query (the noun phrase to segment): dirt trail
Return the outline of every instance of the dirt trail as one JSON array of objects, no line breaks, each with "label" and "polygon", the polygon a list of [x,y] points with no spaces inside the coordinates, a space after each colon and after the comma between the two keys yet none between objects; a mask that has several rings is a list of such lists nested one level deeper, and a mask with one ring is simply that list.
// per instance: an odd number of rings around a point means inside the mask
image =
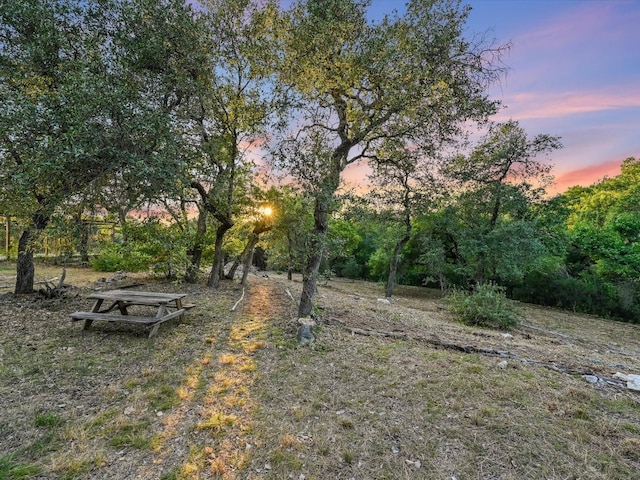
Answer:
[{"label": "dirt trail", "polygon": [[274,319],[281,322],[287,309],[277,285],[264,279],[253,278],[230,321],[212,324],[209,340],[210,348],[204,350],[185,371],[183,384],[179,390],[180,404],[164,418],[162,430],[159,434],[161,445],[154,454],[153,462],[140,466],[133,478],[140,479],[158,478],[176,470],[182,472],[183,478],[237,478],[236,473],[246,467],[252,445],[250,432],[254,429],[254,410],[258,407],[253,389],[258,373],[258,368],[253,355],[266,346],[266,334],[269,322]]}]

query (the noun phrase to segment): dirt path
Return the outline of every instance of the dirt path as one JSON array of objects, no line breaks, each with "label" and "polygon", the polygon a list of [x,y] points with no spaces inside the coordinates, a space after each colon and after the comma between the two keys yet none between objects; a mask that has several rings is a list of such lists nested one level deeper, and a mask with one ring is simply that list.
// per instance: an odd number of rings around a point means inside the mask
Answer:
[{"label": "dirt path", "polygon": [[265,347],[268,325],[271,320],[282,321],[287,308],[277,285],[261,278],[253,278],[234,314],[229,317],[229,321],[213,324],[207,340],[209,347],[185,370],[183,383],[179,390],[180,404],[164,417],[162,430],[158,434],[159,446],[153,456],[153,462],[140,466],[132,478],[143,480],[167,475],[174,471],[180,471],[183,478],[203,479],[210,478],[238,478],[236,473],[247,467],[252,447],[251,432],[254,428],[254,412],[258,406],[254,391],[254,385],[259,372],[254,357],[256,352]]}]

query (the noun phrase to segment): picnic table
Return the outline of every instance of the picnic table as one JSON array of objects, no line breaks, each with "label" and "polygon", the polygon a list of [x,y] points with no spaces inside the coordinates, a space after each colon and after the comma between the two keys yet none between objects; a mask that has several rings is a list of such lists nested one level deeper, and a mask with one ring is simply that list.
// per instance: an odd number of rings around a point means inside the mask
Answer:
[{"label": "picnic table", "polygon": [[[95,300],[92,310],[76,312],[69,314],[73,322],[84,320],[84,330],[89,329],[94,320],[101,320],[124,323],[139,324],[151,329],[149,339],[156,335],[160,325],[169,320],[181,316],[196,305],[183,304],[182,299],[187,295],[183,293],[176,294],[127,290],[114,290],[94,292],[86,298]],[[157,313],[153,316],[130,315],[128,308],[135,305],[142,306],[157,307]],[[100,309],[105,301],[112,303],[108,308]]]}]

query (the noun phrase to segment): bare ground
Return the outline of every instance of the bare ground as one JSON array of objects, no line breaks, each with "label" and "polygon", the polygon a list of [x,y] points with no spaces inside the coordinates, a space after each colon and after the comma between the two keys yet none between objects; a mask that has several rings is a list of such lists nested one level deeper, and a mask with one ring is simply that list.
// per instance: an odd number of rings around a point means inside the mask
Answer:
[{"label": "bare ground", "polygon": [[[383,289],[373,284],[335,279],[319,287],[318,307],[322,323],[311,346],[300,347],[295,340],[297,299],[301,288],[300,279],[290,282],[278,275],[251,276],[248,291],[227,282],[219,290],[128,276],[113,283],[93,283],[102,274],[76,268],[68,271],[67,282],[75,286],[61,299],[45,300],[36,296],[16,297],[9,293],[0,296],[0,479],[329,479],[640,479],[640,393],[628,390],[615,373],[640,373],[640,327],[550,309],[522,306],[524,324],[509,332],[466,327],[453,321],[436,292],[417,288],[398,288],[393,304],[378,301]],[[183,291],[197,307],[181,320],[163,325],[151,341],[141,327],[96,322],[89,332],[69,321],[68,313],[91,307],[86,295],[94,288],[108,288],[141,282],[140,290]],[[40,270],[41,278],[51,278],[60,272]]]}]

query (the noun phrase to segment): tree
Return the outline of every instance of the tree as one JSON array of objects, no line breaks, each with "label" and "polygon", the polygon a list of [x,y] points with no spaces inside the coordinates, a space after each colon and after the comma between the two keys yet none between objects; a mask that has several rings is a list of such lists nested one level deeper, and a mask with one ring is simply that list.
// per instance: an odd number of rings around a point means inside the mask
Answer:
[{"label": "tree", "polygon": [[27,220],[19,242],[15,293],[30,293],[33,289],[34,272],[32,243],[46,227],[56,207],[103,172],[105,168],[104,157],[108,156],[98,95],[108,90],[103,55],[100,49],[107,35],[108,11],[93,10],[94,3],[75,4],[66,2],[28,0],[24,2],[1,1],[0,6],[0,100],[5,107],[0,114],[0,155],[2,159],[0,174],[3,186],[1,203],[4,211],[10,211]]},{"label": "tree", "polygon": [[569,203],[570,214],[568,220],[569,231],[575,248],[587,257],[586,262],[592,266],[602,278],[615,284],[636,283],[640,277],[640,188],[638,184],[640,180],[640,160],[629,158],[622,163],[620,175],[610,179],[606,179],[588,188],[574,188],[566,193]]},{"label": "tree", "polygon": [[[124,180],[128,189],[149,198],[174,178],[179,159],[171,125],[171,113],[183,81],[170,82],[175,70],[164,68],[180,58],[174,42],[182,39],[160,37],[169,50],[161,51],[144,41],[137,42],[137,34],[145,31],[145,21],[161,21],[157,26],[165,25],[164,33],[180,22],[191,22],[190,8],[175,0],[160,4],[147,0],[120,2],[116,0],[74,1],[59,0],[14,2],[2,0],[0,4],[0,101],[9,107],[0,112],[0,155],[2,159],[0,177],[8,188],[2,190],[0,206],[28,220],[20,240],[15,293],[30,293],[33,289],[33,242],[44,231],[56,209],[76,198],[80,201],[116,179]],[[131,23],[133,14],[141,12],[141,22]],[[155,6],[167,15],[158,15]],[[175,71],[185,72],[180,66]]]},{"label": "tree", "polygon": [[[273,49],[268,31],[270,23],[269,15],[274,6],[268,3],[261,7],[258,3],[247,0],[209,0],[202,2],[207,11],[207,24],[211,36],[209,46],[211,53],[209,64],[211,83],[190,109],[191,123],[188,134],[197,159],[196,172],[189,183],[199,196],[201,210],[209,213],[217,222],[214,259],[207,285],[214,287],[219,286],[224,257],[223,246],[225,234],[235,225],[235,217],[249,200],[250,182],[254,167],[251,151],[264,138],[269,118],[273,111],[275,96],[268,83],[269,71],[266,66]],[[196,243],[191,250],[195,253],[201,251],[202,246]],[[202,231],[196,240],[203,238]]]},{"label": "tree", "polygon": [[[528,140],[525,130],[515,121],[491,125],[487,134],[468,156],[458,155],[451,161],[445,170],[450,176],[463,190],[457,201],[464,206],[469,226],[475,226],[477,234],[474,238],[467,237],[467,249],[474,252],[475,273],[474,280],[478,283],[484,283],[487,276],[496,271],[497,254],[505,254],[507,251],[498,239],[512,238],[515,227],[522,240],[527,237],[527,228],[523,222],[508,225],[499,223],[503,211],[508,209],[512,219],[521,219],[531,203],[539,201],[552,180],[551,171],[553,165],[537,158],[542,154],[548,153],[562,146],[558,137],[542,134]],[[507,235],[495,230],[505,228],[512,233]],[[488,261],[493,255],[493,262]]]},{"label": "tree", "polygon": [[374,171],[371,177],[375,186],[370,195],[389,212],[397,226],[394,231],[401,232],[396,240],[390,261],[385,291],[386,298],[392,298],[401,252],[411,239],[412,231],[412,222],[416,212],[420,210],[424,215],[433,205],[434,200],[441,190],[436,184],[437,173],[435,161],[426,156],[426,152],[418,149],[414,146],[398,145],[394,142],[388,141],[385,149],[373,158]]},{"label": "tree", "polygon": [[308,0],[297,2],[284,16],[286,27],[281,43],[283,52],[278,74],[280,82],[291,87],[295,97],[295,127],[281,143],[278,159],[314,197],[314,223],[312,241],[303,273],[303,290],[299,308],[299,315],[307,315],[311,312],[316,292],[317,278],[336,192],[340,184],[341,174],[348,165],[372,155],[390,138],[419,143],[425,139],[453,137],[464,120],[480,120],[495,110],[496,104],[487,99],[484,88],[502,72],[494,63],[500,50],[487,45],[470,43],[464,38],[463,29],[469,10],[456,1],[415,0],[408,3],[406,14],[400,17],[394,13],[375,23],[368,22],[366,16],[367,2],[356,0]]}]

